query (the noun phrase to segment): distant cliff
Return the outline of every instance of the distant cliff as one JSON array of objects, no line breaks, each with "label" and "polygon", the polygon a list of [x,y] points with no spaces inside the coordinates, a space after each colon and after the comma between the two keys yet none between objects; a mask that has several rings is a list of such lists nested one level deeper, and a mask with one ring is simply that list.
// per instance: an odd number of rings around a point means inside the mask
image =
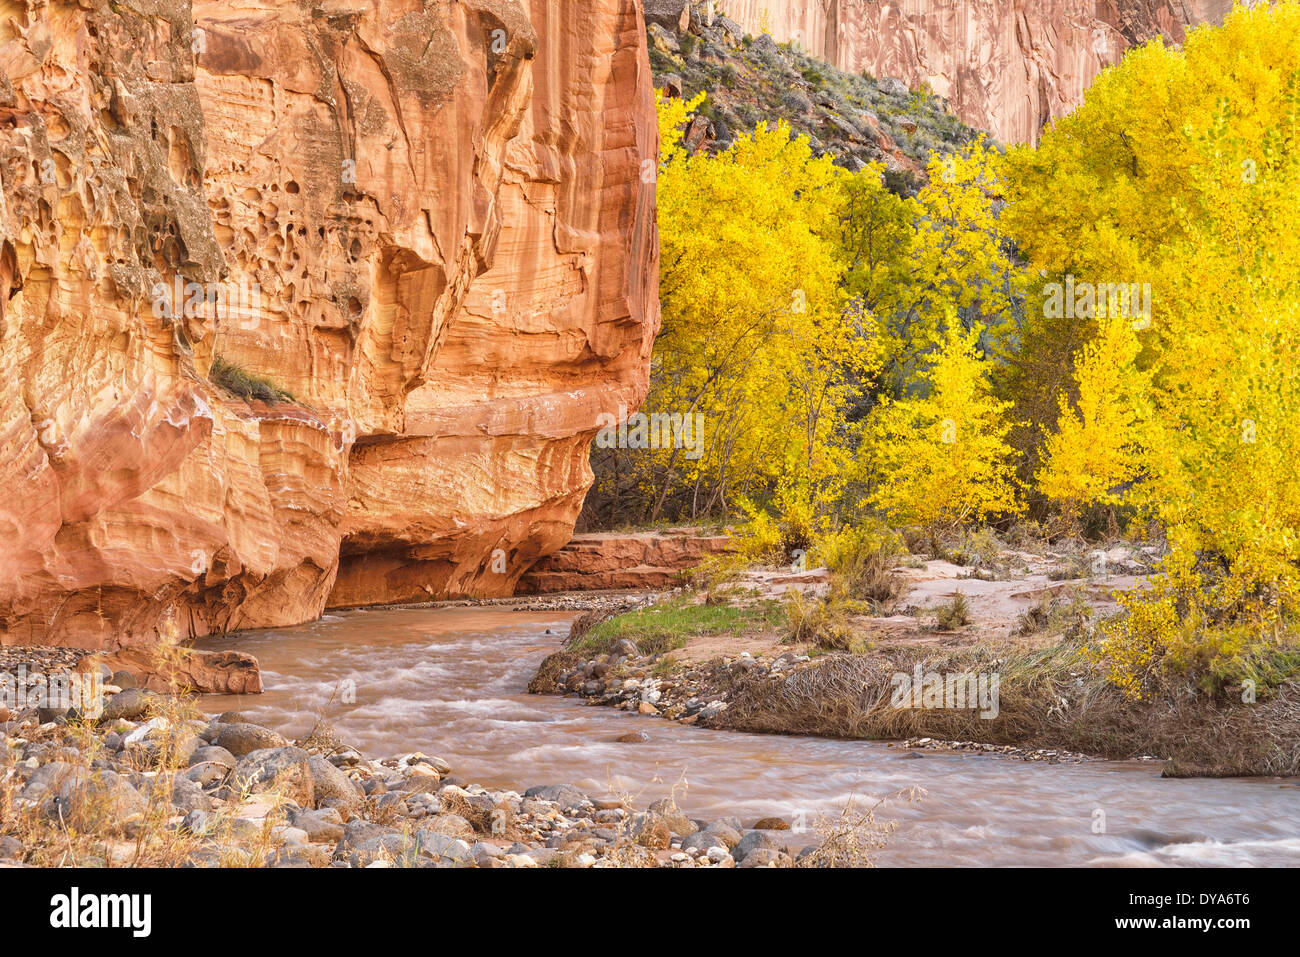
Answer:
[{"label": "distant cliff", "polygon": [[[1070,111],[1102,68],[1117,61],[1128,47],[1162,36],[1167,43],[1181,43],[1187,26],[1209,21],[1219,23],[1232,5],[1231,0],[716,0],[713,7],[756,37],[766,28],[777,41],[792,41],[843,70],[898,78],[914,89],[924,82],[949,101],[965,123],[988,130],[1005,142],[1035,142],[1048,119]],[[661,11],[684,8],[684,0],[650,0],[650,6]],[[659,12],[661,19],[671,19],[672,13]]]}]

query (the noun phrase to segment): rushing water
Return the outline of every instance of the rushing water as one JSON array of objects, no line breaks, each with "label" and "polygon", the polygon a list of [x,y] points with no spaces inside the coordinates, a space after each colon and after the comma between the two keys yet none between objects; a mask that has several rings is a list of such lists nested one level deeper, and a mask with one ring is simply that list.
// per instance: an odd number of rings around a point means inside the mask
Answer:
[{"label": "rushing water", "polygon": [[[713,731],[555,697],[527,695],[525,688],[539,661],[559,645],[574,614],[481,607],[358,611],[328,615],[317,623],[208,641],[203,647],[234,647],[258,656],[267,692],[261,696],[209,698],[208,710],[238,709],[292,737],[305,732],[322,716],[370,757],[420,750],[446,758],[460,780],[520,790],[533,784],[572,783],[591,793],[631,793],[641,805],[675,789],[679,805],[697,817],[738,815],[747,825],[760,816],[835,813],[852,797],[859,803],[918,785],[928,793],[912,803],[892,800],[877,816],[898,821],[900,827],[876,858],[881,864],[978,865],[1158,864],[1178,865],[1300,865],[1300,782],[1293,779],[1163,780],[1155,763],[1115,762],[1051,765],[980,755],[911,752],[879,743]],[[633,729],[647,732],[646,743],[617,743],[615,738]],[[344,703],[349,685],[355,687],[355,703]]]}]

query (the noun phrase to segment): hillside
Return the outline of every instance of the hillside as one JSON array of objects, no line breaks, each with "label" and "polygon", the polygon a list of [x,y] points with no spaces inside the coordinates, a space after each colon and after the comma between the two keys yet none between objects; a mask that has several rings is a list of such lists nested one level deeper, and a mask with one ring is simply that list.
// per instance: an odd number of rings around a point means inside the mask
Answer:
[{"label": "hillside", "polygon": [[759,123],[785,119],[797,133],[809,136],[815,151],[832,153],[839,164],[854,171],[871,162],[884,163],[888,183],[898,192],[913,191],[931,153],[948,153],[979,136],[979,131],[961,122],[945,100],[924,87],[912,92],[900,79],[845,72],[787,43],[778,44],[769,34],[749,35],[734,21],[722,15],[709,16],[700,4],[684,28],[670,16],[656,18],[651,4],[647,26],[650,61],[656,87],[687,98],[704,91],[708,97],[687,134],[686,143],[694,149],[723,150],[740,133]]}]

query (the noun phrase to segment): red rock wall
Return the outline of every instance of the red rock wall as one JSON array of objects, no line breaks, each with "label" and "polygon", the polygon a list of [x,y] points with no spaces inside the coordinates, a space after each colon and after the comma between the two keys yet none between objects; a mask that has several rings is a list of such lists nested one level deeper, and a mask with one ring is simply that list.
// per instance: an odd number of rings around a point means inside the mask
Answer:
[{"label": "red rock wall", "polygon": [[[512,0],[374,0],[316,5],[255,0],[112,4],[5,0],[0,9],[0,479],[11,492],[0,501],[0,641],[116,647],[217,630],[301,623],[334,604],[507,591],[530,560],[564,543],[590,478],[584,456],[599,410],[643,398],[657,314],[653,184],[639,175],[657,147],[646,54],[635,0],[558,0],[530,7]],[[248,309],[161,316],[153,298],[176,278],[257,290]],[[293,401],[243,401],[211,380],[215,356],[268,381]]]},{"label": "red rock wall", "polygon": [[1169,43],[1181,43],[1187,26],[1207,22],[1221,23],[1233,0],[721,0],[715,6],[756,36],[766,24],[775,40],[794,41],[842,69],[900,78],[914,89],[923,81],[948,100],[966,123],[988,130],[1004,142],[1036,142],[1045,122],[1074,108],[1101,69],[1118,61],[1127,48],[1159,36]]},{"label": "red rock wall", "polygon": [[[421,600],[444,595],[508,595],[530,563],[568,542],[591,477],[587,454],[600,412],[638,405],[648,387],[649,352],[658,322],[657,251],[651,169],[657,149],[652,90],[639,11],[619,0],[592,4],[531,4],[530,19],[544,39],[533,64],[533,91],[520,134],[508,145],[498,201],[503,224],[489,268],[472,282],[457,321],[448,327],[425,384],[407,398],[405,436],[360,447],[354,452],[341,566],[331,605]],[[592,30],[593,23],[612,24],[614,30]]]}]

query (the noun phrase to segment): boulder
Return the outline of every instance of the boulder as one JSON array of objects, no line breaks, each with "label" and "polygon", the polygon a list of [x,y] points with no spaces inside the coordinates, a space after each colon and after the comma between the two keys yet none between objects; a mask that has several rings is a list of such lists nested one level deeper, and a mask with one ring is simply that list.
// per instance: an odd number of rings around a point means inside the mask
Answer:
[{"label": "boulder", "polygon": [[743,868],[768,867],[792,867],[793,861],[789,855],[779,850],[763,847],[753,849],[739,861],[738,867]]},{"label": "boulder", "polygon": [[274,789],[301,807],[311,807],[314,803],[314,785],[307,751],[291,746],[255,750],[240,758],[232,774],[232,784],[237,791],[246,791],[252,794],[262,793]]},{"label": "boulder", "polygon": [[200,784],[185,775],[159,775],[151,777],[139,776],[134,785],[142,795],[152,797],[155,787],[162,786],[167,788],[166,800],[177,809],[177,813],[187,815],[197,812],[207,812],[211,807],[211,799],[204,792]]},{"label": "boulder", "polygon": [[703,832],[721,841],[727,849],[733,848],[740,842],[742,835],[738,827],[733,827],[725,821],[713,821]]},{"label": "boulder", "polygon": [[398,862],[415,855],[415,842],[397,829],[368,822],[357,821],[348,824],[333,853],[334,858],[346,860],[352,867],[364,867],[379,861]]},{"label": "boulder", "polygon": [[189,756],[188,767],[194,767],[198,765],[208,763],[215,764],[229,770],[233,769],[237,761],[236,756],[223,747],[211,745],[198,748]]},{"label": "boulder", "polygon": [[149,692],[131,687],[107,698],[100,716],[100,721],[107,722],[118,720],[137,720],[145,715],[155,698]]},{"label": "boulder", "polygon": [[577,788],[567,785],[533,786],[524,792],[524,798],[536,798],[558,804],[562,810],[567,812],[571,810],[582,812],[591,810],[594,806],[589,797]]},{"label": "boulder", "polygon": [[459,863],[472,860],[471,847],[464,840],[444,833],[422,829],[415,834],[417,853]]},{"label": "boulder", "polygon": [[35,770],[29,778],[20,793],[20,798],[24,800],[39,803],[58,794],[65,782],[74,781],[84,781],[89,775],[88,770],[82,766],[60,761],[54,761],[45,764]]},{"label": "boulder", "polygon": [[742,863],[751,853],[760,848],[775,851],[784,851],[784,845],[768,831],[753,830],[746,833],[734,847],[732,851],[733,856],[737,861]]},{"label": "boulder", "polygon": [[[97,656],[101,662],[115,669],[112,683],[124,689],[138,687],[157,692],[168,693],[183,689],[206,694],[260,694],[263,689],[259,665],[256,658],[250,654],[231,650],[211,651],[172,646],[165,655],[158,655],[153,648],[135,648],[121,649]],[[116,679],[120,676],[129,682],[121,685]]]},{"label": "boulder", "polygon": [[345,831],[342,818],[338,811],[332,808],[302,809],[289,812],[289,821],[292,826],[304,832],[310,842],[335,844],[343,839]]},{"label": "boulder", "polygon": [[[658,588],[675,584],[682,573],[699,565],[711,556],[732,552],[736,546],[730,536],[711,534],[690,526],[649,532],[627,533],[585,533],[573,536],[563,548],[538,562],[521,578],[518,591],[522,593],[547,593],[573,590]],[[703,121],[695,135],[706,136],[709,122]],[[628,654],[616,647],[614,654]]]},{"label": "boulder", "polygon": [[473,840],[475,836],[475,831],[473,827],[465,818],[453,813],[440,813],[427,817],[422,820],[423,829],[430,832],[442,834],[467,840]]},{"label": "boulder", "polygon": [[334,806],[354,807],[363,803],[365,795],[360,787],[342,771],[318,755],[311,755],[308,760],[316,804],[328,798],[340,803]]},{"label": "boulder", "polygon": [[644,19],[647,24],[653,24],[680,34],[688,29],[690,18],[690,0],[643,0]]},{"label": "boulder", "polygon": [[672,834],[668,827],[662,820],[649,816],[645,816],[634,825],[633,832],[636,843],[640,846],[655,850],[663,850],[671,846]]},{"label": "boulder", "polygon": [[222,726],[213,742],[216,746],[226,750],[236,757],[241,757],[255,751],[284,747],[288,742],[275,731],[248,722],[237,722]]},{"label": "boulder", "polygon": [[131,833],[144,817],[147,807],[146,801],[124,776],[110,770],[99,770],[85,775],[71,775],[66,777],[59,787],[57,796],[49,802],[48,813],[62,821],[64,825],[91,832],[116,833],[122,831]]},{"label": "boulder", "polygon": [[693,833],[697,828],[693,821],[679,809],[671,798],[665,798],[651,804],[647,809],[647,815],[663,821],[674,837],[683,837]]},{"label": "boulder", "polygon": [[683,851],[698,850],[707,852],[711,848],[719,848],[725,851],[729,851],[729,847],[720,835],[706,831],[699,831],[686,837],[682,842],[681,846]]}]

